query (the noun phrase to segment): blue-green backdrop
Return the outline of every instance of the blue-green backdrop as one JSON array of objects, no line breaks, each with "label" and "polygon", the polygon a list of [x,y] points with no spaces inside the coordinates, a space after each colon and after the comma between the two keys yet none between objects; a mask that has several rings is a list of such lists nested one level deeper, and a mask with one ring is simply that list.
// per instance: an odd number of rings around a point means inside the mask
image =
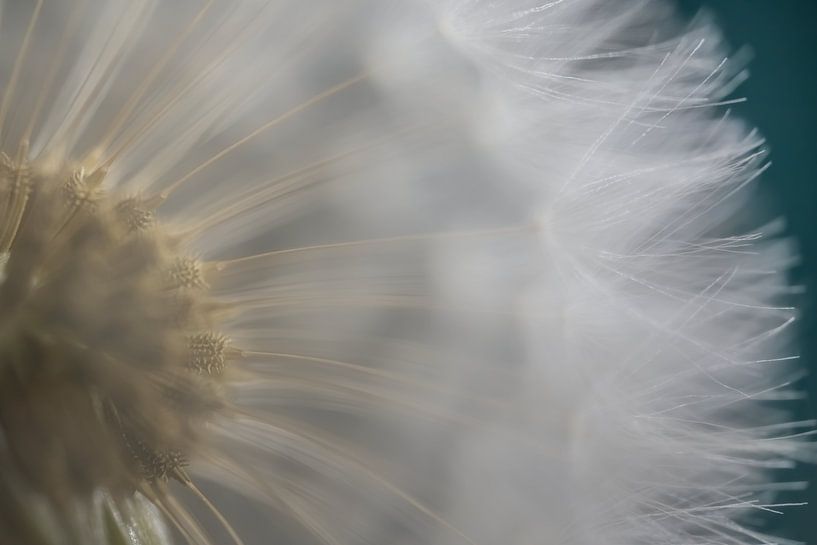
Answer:
[{"label": "blue-green backdrop", "polygon": [[[781,211],[786,216],[789,233],[797,239],[802,261],[792,273],[794,281],[806,286],[806,293],[798,300],[803,314],[798,328],[800,353],[810,372],[801,385],[810,395],[805,403],[797,407],[798,416],[817,419],[817,271],[817,0],[681,0],[683,8],[689,16],[702,8],[716,18],[732,48],[748,46],[753,55],[749,65],[751,77],[737,92],[748,100],[734,109],[759,128],[767,139],[772,165],[761,181],[764,198],[772,200],[771,206]],[[782,535],[810,544],[817,544],[817,467],[802,465],[794,477],[809,481],[811,485],[804,495],[810,505],[787,509],[783,515],[775,516],[764,522]]]}]

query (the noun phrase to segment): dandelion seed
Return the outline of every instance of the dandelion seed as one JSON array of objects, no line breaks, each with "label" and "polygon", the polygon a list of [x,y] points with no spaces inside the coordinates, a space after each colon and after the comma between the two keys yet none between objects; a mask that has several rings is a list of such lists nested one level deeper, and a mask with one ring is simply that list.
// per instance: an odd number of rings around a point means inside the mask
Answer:
[{"label": "dandelion seed", "polygon": [[789,421],[766,403],[789,398],[796,371],[783,349],[794,311],[783,304],[782,272],[791,256],[784,243],[729,231],[737,197],[763,169],[762,141],[721,112],[737,75],[718,48],[716,31],[702,21],[680,32],[661,2],[444,0],[440,2],[147,0],[4,1],[0,27],[0,542],[30,545],[112,544],[421,543],[449,544],[538,543],[634,545],[640,543],[772,543],[743,522],[751,510],[776,511],[772,471],[814,456],[805,442],[815,424]]}]

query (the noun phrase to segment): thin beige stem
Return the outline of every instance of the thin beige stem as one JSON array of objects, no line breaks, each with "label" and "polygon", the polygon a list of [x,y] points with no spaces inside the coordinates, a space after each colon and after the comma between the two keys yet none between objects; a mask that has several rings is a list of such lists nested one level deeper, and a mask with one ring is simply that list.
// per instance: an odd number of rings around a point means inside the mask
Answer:
[{"label": "thin beige stem", "polygon": [[162,58],[157,61],[152,69],[119,112],[101,140],[97,149],[105,150],[109,147],[112,141],[136,108],[139,102],[167,65],[182,44],[196,28],[213,4],[215,0],[208,0],[176,40],[167,50]]},{"label": "thin beige stem", "polygon": [[[229,56],[239,49],[251,35],[252,26],[247,26],[239,34],[231,39],[228,46],[202,70],[196,72],[195,77],[181,84],[177,83],[175,88],[160,109],[137,129],[132,131],[108,158],[103,161],[102,166],[110,167],[128,147],[141,138],[157,124],[179,101],[187,96],[189,91],[193,89],[224,63]],[[264,21],[260,14],[269,6],[265,4],[259,9],[258,16],[252,20],[256,21]]]},{"label": "thin beige stem", "polygon": [[166,508],[171,514],[173,518],[177,520],[179,524],[183,525],[194,538],[194,542],[200,545],[214,545],[201,527],[200,523],[194,519],[192,515],[178,502],[172,494],[165,492],[160,498],[160,502],[165,504]]},{"label": "thin beige stem", "polygon": [[238,148],[270,129],[332,96],[337,94],[349,88],[365,79],[368,74],[361,74],[332,87],[291,109],[281,115],[259,127],[244,137],[223,149],[168,186],[162,193],[166,197],[196,175]]},{"label": "thin beige stem", "polygon": [[218,520],[226,531],[227,531],[236,545],[244,545],[244,543],[232,526],[203,492],[191,481],[186,481],[185,486],[193,492],[205,505]]},{"label": "thin beige stem", "polygon": [[470,400],[485,406],[500,407],[498,402],[472,395],[464,391],[457,391],[434,384],[412,379],[400,374],[367,367],[363,365],[333,359],[310,356],[302,354],[245,350],[240,350],[241,356],[251,356],[290,359],[335,367],[375,377],[382,378],[405,384],[422,388]]},{"label": "thin beige stem", "polygon": [[160,510],[164,516],[181,535],[188,545],[197,545],[195,540],[185,526],[177,519],[175,514],[165,505],[161,497],[160,497],[164,492],[157,492],[145,486],[140,489],[140,492],[148,498],[148,500]]},{"label": "thin beige stem", "polygon": [[[409,132],[416,128],[411,128],[397,133],[388,137],[380,138],[361,147],[336,154],[330,157],[319,160],[298,168],[271,180],[263,184],[264,190],[258,191],[247,191],[239,201],[222,210],[218,213],[209,217],[189,231],[200,232],[239,214],[242,210],[250,204],[254,205],[279,196],[307,186],[307,182],[301,182],[282,188],[281,184],[294,181],[300,177],[310,174],[330,165],[339,163],[345,159],[375,148],[384,144],[390,139]],[[272,197],[268,196],[272,192]]]},{"label": "thin beige stem", "polygon": [[37,99],[35,106],[21,140],[26,141],[30,140],[35,126],[45,104],[46,99],[49,95],[66,53],[68,50],[67,44],[68,40],[76,31],[82,18],[81,16],[83,9],[87,4],[87,0],[79,0],[77,4],[71,9],[71,13],[67,22],[63,33],[56,48],[56,52],[54,59],[49,68],[48,73]]},{"label": "thin beige stem", "polygon": [[532,230],[535,226],[529,225],[518,225],[514,226],[492,229],[425,234],[407,235],[359,240],[308,246],[278,250],[227,260],[219,261],[215,264],[220,270],[229,266],[253,260],[282,255],[331,249],[339,249],[381,245],[402,242],[413,242],[431,240],[466,238],[486,236],[498,236]]},{"label": "thin beige stem", "polygon": [[362,474],[378,484],[413,507],[413,508],[438,524],[452,532],[471,545],[478,545],[473,540],[452,524],[439,515],[435,513],[416,498],[402,490],[368,465],[360,462],[360,455],[350,448],[333,439],[325,437],[318,431],[312,429],[301,423],[295,424],[280,418],[274,419],[268,416],[259,418],[248,411],[245,416],[271,424],[283,431],[310,441],[321,448],[327,455],[336,456],[348,463]]},{"label": "thin beige stem", "polygon": [[37,21],[43,5],[43,0],[38,0],[35,7],[27,28],[19,51],[5,92],[0,107],[0,134],[2,134],[2,142],[4,142],[7,135],[5,132],[5,126],[6,116],[17,86],[21,69],[26,57],[35,25]]}]

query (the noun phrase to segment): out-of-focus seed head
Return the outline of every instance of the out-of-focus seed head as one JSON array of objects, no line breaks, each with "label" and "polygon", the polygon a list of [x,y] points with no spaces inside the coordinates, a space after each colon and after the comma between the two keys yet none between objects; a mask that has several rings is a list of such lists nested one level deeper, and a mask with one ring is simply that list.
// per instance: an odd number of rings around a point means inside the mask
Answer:
[{"label": "out-of-focus seed head", "polygon": [[[107,194],[101,190],[104,170],[89,171],[78,165],[65,165],[57,169],[29,163],[23,145],[13,158],[5,153],[0,164],[0,246],[3,256],[0,297],[0,419],[4,435],[4,472],[56,505],[63,505],[101,489],[127,495],[159,479],[186,479],[183,469],[201,431],[202,422],[221,405],[219,390],[212,382],[222,377],[229,354],[226,338],[213,330],[219,323],[209,304],[203,273],[196,260],[181,255],[172,237],[154,222],[150,201]],[[13,527],[16,522],[4,519],[3,526]]]}]

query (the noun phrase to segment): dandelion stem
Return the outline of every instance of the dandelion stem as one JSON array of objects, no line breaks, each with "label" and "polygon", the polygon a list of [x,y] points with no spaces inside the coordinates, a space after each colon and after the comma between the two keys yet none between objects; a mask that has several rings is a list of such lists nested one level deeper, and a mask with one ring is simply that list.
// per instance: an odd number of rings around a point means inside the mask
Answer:
[{"label": "dandelion stem", "polygon": [[84,7],[87,5],[87,0],[82,0],[71,10],[71,14],[56,49],[57,52],[52,63],[48,70],[48,74],[42,87],[35,106],[21,140],[26,141],[30,140],[34,127],[37,122],[48,95],[52,87],[68,48],[67,46],[68,38],[73,35],[82,19],[81,15]]},{"label": "dandelion stem", "polygon": [[[394,139],[402,137],[421,128],[430,128],[426,127],[412,126],[389,135],[384,135],[357,148],[338,153],[297,168],[262,184],[264,188],[263,190],[252,189],[244,192],[237,202],[220,211],[216,214],[208,217],[189,231],[193,233],[205,230],[236,216],[248,208],[267,202],[286,194],[308,186],[309,182],[303,180],[297,181],[299,177],[307,176],[314,173],[327,166],[338,163],[355,155],[375,149]],[[289,182],[288,186],[282,187],[280,185]]]},{"label": "dandelion stem", "polygon": [[451,395],[455,395],[485,405],[500,405],[496,402],[481,397],[472,395],[465,391],[459,392],[430,383],[415,380],[399,374],[370,368],[364,365],[347,362],[334,359],[324,358],[301,354],[245,350],[241,350],[240,354],[245,357],[250,356],[273,358],[289,359],[331,366],[367,375],[378,377]]},{"label": "dandelion stem", "polygon": [[183,43],[201,21],[213,4],[214,0],[208,0],[206,3],[179,36],[174,43],[168,47],[163,57],[156,62],[153,68],[120,111],[105,134],[105,137],[101,139],[96,149],[104,150],[108,148],[120,129],[134,111],[138,103],[153,84]]},{"label": "dandelion stem", "polygon": [[447,232],[396,236],[316,245],[277,250],[233,259],[216,262],[217,268],[222,269],[228,266],[258,259],[288,254],[331,249],[338,249],[403,242],[410,242],[490,236],[498,236],[515,233],[520,233],[535,229],[534,225],[527,224],[491,229]]},{"label": "dandelion stem", "polygon": [[[182,81],[176,84],[173,94],[169,97],[159,110],[154,114],[136,130],[130,132],[124,140],[108,158],[103,161],[103,167],[110,167],[123,152],[136,141],[141,138],[160,121],[164,118],[174,105],[187,96],[189,91],[199,85],[227,60],[231,54],[235,53],[251,34],[249,25],[214,59],[202,70],[196,73],[195,77],[186,82]],[[263,21],[261,14],[270,4],[264,4],[258,11],[252,21]]]},{"label": "dandelion stem", "polygon": [[27,55],[28,49],[33,31],[37,21],[43,4],[43,0],[38,0],[30,20],[19,51],[5,92],[0,107],[0,135],[2,135],[0,148],[5,147],[5,139],[7,135],[4,127],[9,106],[16,89],[21,69]]},{"label": "dandelion stem", "polygon": [[272,120],[259,127],[244,137],[220,151],[182,177],[170,184],[163,192],[164,197],[169,195],[190,179],[236,149],[268,130],[330,97],[337,94],[354,85],[364,80],[369,75],[364,73],[354,77],[334,86],[291,109]]},{"label": "dandelion stem", "polygon": [[193,492],[207,507],[218,520],[224,528],[230,535],[236,545],[244,545],[243,540],[239,537],[237,533],[221,513],[209,499],[193,482],[188,479],[185,486]]}]

